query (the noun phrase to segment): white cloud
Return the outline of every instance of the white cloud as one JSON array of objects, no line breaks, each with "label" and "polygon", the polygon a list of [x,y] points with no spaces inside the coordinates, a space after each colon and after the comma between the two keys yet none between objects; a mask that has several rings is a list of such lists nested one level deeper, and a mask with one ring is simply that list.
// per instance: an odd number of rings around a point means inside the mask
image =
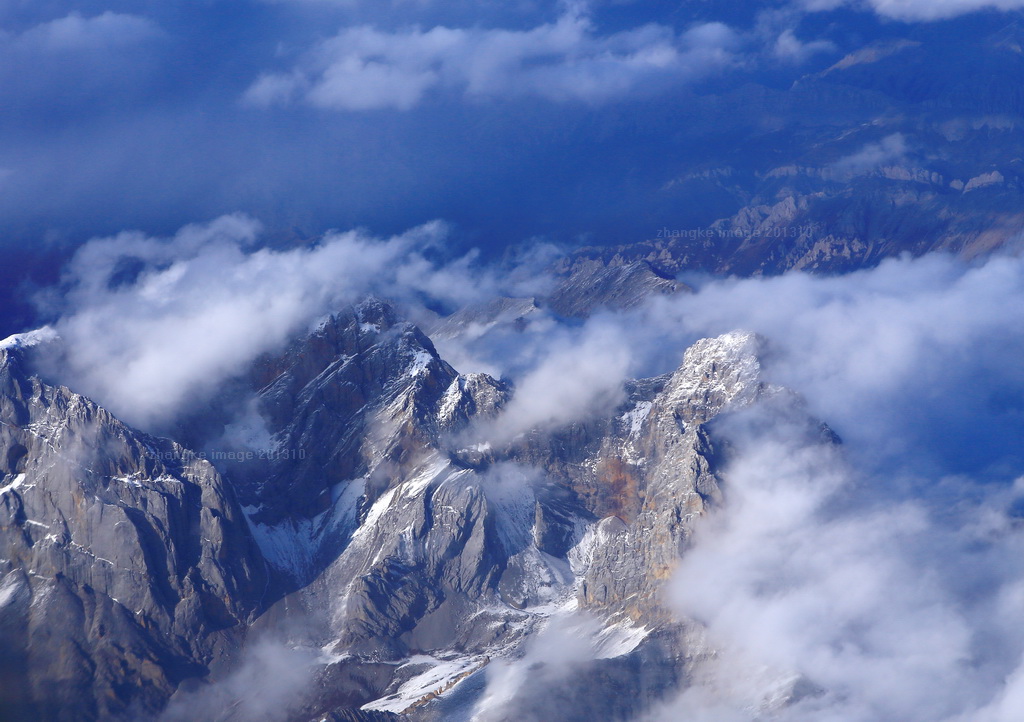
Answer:
[{"label": "white cloud", "polygon": [[872,456],[893,464],[912,451],[905,461],[919,463],[922,451],[956,462],[978,464],[978,459],[1005,446],[1011,428],[1018,428],[1021,411],[1014,395],[1024,388],[1024,370],[1013,360],[1024,348],[1024,260],[1000,256],[971,267],[950,256],[932,255],[917,259],[890,259],[874,269],[831,278],[795,273],[773,279],[712,282],[690,297],[654,300],[650,308],[630,323],[633,353],[659,355],[642,341],[645,335],[659,338],[664,345],[744,327],[771,339],[776,350],[770,366],[773,380],[804,393],[815,415],[829,422],[864,455],[858,462],[871,463]]},{"label": "white cloud", "polygon": [[1008,722],[1024,715],[1024,531],[1011,512],[1024,501],[1024,482],[1009,483],[1005,475],[1020,468],[1019,439],[1024,430],[1024,260],[1006,256],[969,266],[950,256],[934,255],[919,259],[892,259],[875,268],[836,278],[791,274],[780,278],[714,281],[690,296],[655,299],[644,311],[620,317],[620,331],[632,354],[627,369],[653,362],[655,372],[667,370],[662,349],[676,350],[693,339],[740,327],[760,332],[771,341],[765,367],[770,379],[802,392],[813,415],[829,422],[847,442],[838,450],[814,446],[771,416],[752,434],[738,423],[718,430],[732,439],[738,456],[727,472],[724,507],[701,526],[694,547],[685,554],[674,593],[681,611],[706,623],[717,661],[702,670],[698,683],[654,719],[744,720],[778,703],[795,678],[805,679],[803,700],[770,716],[778,720],[857,722],[889,718],[919,722],[985,720]]},{"label": "white cloud", "polygon": [[832,169],[841,175],[848,176],[854,176],[868,173],[887,164],[898,163],[906,156],[907,146],[905,137],[899,133],[894,133],[877,142],[868,143],[860,150],[837,161],[832,165]]},{"label": "white cloud", "polygon": [[493,276],[475,271],[470,257],[446,265],[428,262],[421,253],[440,242],[447,230],[441,223],[432,223],[388,239],[376,239],[359,232],[331,233],[314,246],[284,252],[254,248],[261,228],[252,218],[236,215],[184,228],[171,239],[158,239],[134,232],[92,241],[81,248],[68,267],[66,313],[55,325],[66,347],[60,378],[130,422],[148,428],[169,421],[186,403],[214,392],[225,378],[240,372],[259,354],[276,348],[322,316],[372,293],[416,303],[421,297],[449,305],[462,305],[492,291]]},{"label": "white cloud", "polygon": [[540,345],[530,350],[533,357],[526,362],[526,369],[517,377],[514,397],[497,419],[469,432],[489,442],[501,444],[529,430],[557,428],[570,422],[609,412],[622,398],[622,382],[629,373],[633,358],[628,346],[629,340],[617,323],[603,323],[597,318],[582,329],[553,329],[547,325],[530,340]]},{"label": "white cloud", "polygon": [[[37,24],[16,32],[6,32],[0,27],[0,105],[9,113],[30,113],[25,117],[43,118],[59,107],[80,109],[95,100],[106,103],[111,92],[123,92],[142,87],[155,68],[158,47],[166,40],[165,34],[155,22],[142,16],[108,11],[91,17],[76,11],[61,17]],[[62,177],[67,176],[68,159],[61,156]],[[32,164],[21,163],[18,172],[27,171]],[[4,188],[22,193],[23,186]],[[24,179],[30,183],[34,174],[28,171]],[[43,197],[49,198],[54,193],[44,193]]]},{"label": "white cloud", "polygon": [[[695,546],[684,556],[671,591],[680,612],[704,622],[718,657],[698,678],[699,689],[686,693],[660,715],[675,720],[680,711],[721,706],[735,714],[777,706],[771,719],[857,722],[884,719],[930,722],[983,719],[976,712],[1003,696],[1002,680],[1017,667],[1024,644],[1024,608],[1019,604],[1023,577],[1024,532],[1005,513],[1024,489],[986,488],[983,502],[970,501],[973,490],[963,479],[954,483],[960,492],[943,498],[938,483],[933,496],[895,500],[884,476],[865,476],[852,469],[838,450],[808,445],[776,423],[773,432],[756,436],[733,433],[740,455],[726,472],[727,504],[698,530]],[[804,693],[788,706],[779,706],[795,679],[802,679]],[[1016,720],[1024,709],[1009,701],[1011,714],[989,719]]]},{"label": "white cloud", "polygon": [[525,30],[439,27],[386,32],[367,26],[348,28],[318,46],[292,71],[262,75],[246,92],[246,101],[260,106],[300,100],[314,106],[338,110],[411,109],[433,92],[450,91],[473,97],[536,96],[557,102],[603,103],[668,82],[693,80],[733,63],[738,38],[730,28],[717,22],[698,25],[679,35],[666,26],[650,25],[605,36],[597,34],[583,12],[572,9],[556,21]]},{"label": "white cloud", "polygon": [[241,659],[229,675],[208,685],[175,696],[156,722],[188,722],[209,717],[212,710],[230,710],[239,717],[256,722],[266,722],[290,718],[303,694],[313,682],[319,663],[315,654],[311,650],[295,649],[286,643],[265,637],[252,643],[242,651]]},{"label": "white cloud", "polygon": [[833,42],[823,39],[805,41],[797,37],[795,29],[801,24],[802,12],[792,7],[784,7],[760,10],[752,34],[764,48],[767,55],[778,61],[793,64],[800,64],[820,53],[831,53],[838,50]]},{"label": "white cloud", "polygon": [[829,10],[845,5],[866,5],[882,16],[903,21],[932,21],[946,19],[982,10],[995,10],[1010,11],[1024,8],[1024,0],[802,0],[802,5],[807,9],[813,11]]},{"label": "white cloud", "polygon": [[71,12],[67,16],[37,25],[17,37],[16,42],[22,48],[54,52],[101,50],[139,43],[159,35],[160,31],[157,25],[148,19],[140,16],[107,11],[92,17],[85,17],[77,12]]},{"label": "white cloud", "polygon": [[829,40],[820,40],[804,42],[798,39],[792,29],[785,29],[778,35],[772,47],[772,54],[778,59],[794,63],[800,63],[817,54],[827,52],[834,52],[837,47]]},{"label": "white cloud", "polygon": [[[540,630],[527,642],[523,656],[513,661],[498,659],[487,666],[487,688],[473,708],[472,719],[483,722],[509,719],[510,710],[517,714],[524,698],[534,700],[538,698],[537,685],[542,680],[544,686],[558,687],[567,678],[577,673],[595,658],[598,648],[598,636],[601,629],[594,619],[577,613],[562,613],[549,618]],[[531,714],[525,713],[521,719],[535,719]],[[549,692],[545,690],[540,693],[540,697]]]},{"label": "white cloud", "polygon": [[[1024,369],[1009,361],[1024,349],[1024,263],[1019,258],[999,257],[971,267],[951,256],[937,254],[918,259],[889,259],[876,268],[832,278],[799,273],[764,279],[732,279],[705,283],[695,294],[653,298],[646,307],[627,313],[597,315],[581,326],[556,325],[542,314],[521,333],[496,328],[457,343],[441,343],[444,354],[457,348],[462,371],[485,369],[493,375],[510,375],[523,394],[508,413],[509,428],[523,430],[524,424],[564,422],[588,408],[605,407],[615,396],[608,392],[628,374],[654,375],[673,370],[687,344],[739,328],[757,332],[770,339],[775,349],[770,367],[774,381],[804,393],[815,415],[829,422],[858,449],[871,449],[861,461],[871,463],[872,456],[887,463],[923,463],[920,447],[909,457],[913,445],[925,445],[931,464],[945,463],[955,456],[966,466],[991,453],[1011,453],[1005,446],[1020,413],[1010,389],[1024,389]],[[568,398],[565,414],[553,413],[545,407],[562,392]]]}]

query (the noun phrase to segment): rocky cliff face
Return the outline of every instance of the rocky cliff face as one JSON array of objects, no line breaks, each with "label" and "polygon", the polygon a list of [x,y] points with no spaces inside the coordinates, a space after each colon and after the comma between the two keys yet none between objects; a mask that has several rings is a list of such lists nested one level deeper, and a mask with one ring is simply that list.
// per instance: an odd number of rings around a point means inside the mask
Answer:
[{"label": "rocky cliff face", "polygon": [[640,400],[620,417],[617,432],[606,440],[591,466],[601,474],[595,482],[623,490],[619,514],[602,521],[581,590],[581,603],[586,607],[610,608],[639,623],[657,617],[658,594],[688,542],[695,520],[722,497],[716,472],[718,454],[705,426],[724,410],[754,403],[768,390],[759,379],[758,351],[761,341],[755,336],[737,333],[700,342],[687,351],[682,364],[650,400]]},{"label": "rocky cliff face", "polygon": [[25,371],[27,348],[0,348],[0,602],[0,653],[2,664],[0,700],[8,718],[50,720],[110,719],[158,710],[183,679],[202,675],[211,662],[230,651],[259,605],[266,581],[264,565],[233,494],[213,465],[174,443],[136,432],[84,397],[62,387],[48,385]]},{"label": "rocky cliff face", "polygon": [[277,356],[259,359],[250,378],[258,416],[265,422],[270,446],[260,457],[230,468],[270,562],[304,583],[333,559],[346,540],[354,517],[367,515],[371,506],[399,480],[418,476],[433,463],[439,449],[472,419],[494,416],[508,399],[509,388],[484,374],[461,375],[439,357],[431,341],[415,326],[399,319],[391,306],[375,299],[324,320],[317,329]]}]

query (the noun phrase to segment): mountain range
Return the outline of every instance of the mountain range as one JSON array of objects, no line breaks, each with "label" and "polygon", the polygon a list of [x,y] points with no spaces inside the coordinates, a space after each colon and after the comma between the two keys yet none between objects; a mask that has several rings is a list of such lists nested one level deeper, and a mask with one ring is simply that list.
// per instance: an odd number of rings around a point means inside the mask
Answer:
[{"label": "mountain range", "polygon": [[[642,311],[693,294],[716,279],[836,278],[912,258],[952,258],[958,269],[1018,257],[1023,229],[1024,32],[1018,19],[992,11],[953,22],[913,25],[875,23],[841,35],[854,45],[814,70],[735,76],[681,90],[657,123],[672,127],[679,152],[639,184],[646,194],[630,238],[573,248],[543,262],[535,292],[477,295],[456,306],[374,292],[340,304],[206,385],[182,410],[160,424],[128,423],[80,389],[64,363],[69,349],[59,321],[0,340],[0,722],[286,722],[643,720],[682,695],[714,686],[722,652],[706,618],[680,610],[678,589],[714,582],[678,571],[713,517],[730,506],[731,476],[742,442],[774,443],[782,428],[803,455],[842,455],[844,442],[802,395],[765,372],[776,353],[775,339],[741,328],[690,339],[684,351],[664,342],[672,364],[616,385],[596,407],[538,416],[516,415],[526,392],[516,373],[484,373],[466,361],[483,341],[499,356],[552,328],[577,329],[609,318],[643,319]],[[762,720],[829,692],[811,669],[768,668],[744,713]],[[928,395],[968,398],[1014,422],[1021,417],[1017,390],[991,391],[976,379],[996,366],[980,355],[979,371],[955,388],[928,389]],[[913,356],[911,342],[880,326],[892,352],[855,358],[858,379]],[[527,391],[555,406],[584,369],[567,365]],[[125,257],[103,289],[111,295],[143,278],[143,254]],[[22,326],[28,305],[12,293],[2,302]],[[267,247],[313,248],[299,232]],[[169,363],[204,353],[201,346],[182,344]],[[942,305],[950,326],[975,311]],[[701,3],[682,4],[695,22],[711,11]],[[1017,349],[995,323],[982,334]],[[993,522],[976,547],[1006,531]],[[119,344],[115,328],[94,344]],[[738,3],[731,12],[744,17],[755,4]],[[172,253],[154,267],[174,271]],[[785,580],[766,579],[766,597]],[[853,582],[834,597],[858,596]]]},{"label": "mountain range", "polygon": [[[697,622],[676,619],[662,604],[661,589],[702,514],[721,501],[720,470],[728,452],[714,436],[715,419],[761,404],[782,406],[821,444],[839,443],[826,426],[807,417],[797,397],[760,379],[764,339],[740,332],[703,340],[688,349],[674,373],[630,382],[615,414],[550,429],[527,430],[496,446],[473,440],[516,394],[512,384],[481,374],[461,375],[439,356],[431,340],[384,301],[371,299],[331,316],[280,354],[262,357],[221,398],[245,389],[258,408],[273,446],[248,452],[192,450],[128,427],[91,400],[33,374],[33,361],[61,339],[36,333],[7,339],[0,351],[2,382],[3,625],[3,703],[11,719],[186,719],[202,698],[267,638],[295,657],[309,677],[285,701],[258,714],[231,699],[211,719],[453,719],[473,712],[483,719],[544,719],[548,693],[567,703],[564,719],[628,718],[683,684],[707,654]],[[481,684],[487,669],[529,657],[541,632],[556,623],[580,625],[573,633],[588,650],[568,684],[537,661],[498,699]],[[210,433],[196,420],[193,434]]]}]

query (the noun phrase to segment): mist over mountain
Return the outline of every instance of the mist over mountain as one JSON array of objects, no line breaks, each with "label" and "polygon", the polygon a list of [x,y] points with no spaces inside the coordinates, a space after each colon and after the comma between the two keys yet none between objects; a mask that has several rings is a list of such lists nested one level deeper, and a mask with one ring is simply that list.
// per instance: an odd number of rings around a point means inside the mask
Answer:
[{"label": "mist over mountain", "polygon": [[0,2],[0,9],[0,470],[0,719],[57,721],[700,720],[1014,722],[1024,716],[1024,535],[1024,279],[1021,148],[1024,4],[1015,0],[879,1],[465,3],[260,0],[185,4]]}]

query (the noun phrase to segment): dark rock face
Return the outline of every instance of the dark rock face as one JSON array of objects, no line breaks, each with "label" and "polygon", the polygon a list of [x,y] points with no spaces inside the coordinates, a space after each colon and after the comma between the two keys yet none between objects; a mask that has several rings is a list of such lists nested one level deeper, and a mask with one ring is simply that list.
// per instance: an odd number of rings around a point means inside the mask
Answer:
[{"label": "dark rock face", "polygon": [[258,406],[280,451],[269,465],[257,464],[247,476],[255,486],[248,502],[264,505],[259,520],[285,515],[312,516],[327,508],[329,488],[366,475],[379,467],[407,468],[430,448],[439,445],[441,436],[457,431],[471,415],[495,413],[506,400],[507,390],[501,384],[482,375],[461,376],[438,356],[433,344],[416,326],[399,320],[391,306],[379,301],[370,301],[324,321],[317,330],[276,358],[261,358],[253,372],[253,386],[258,392]]},{"label": "dark rock face", "polygon": [[51,387],[26,374],[20,349],[0,349],[0,543],[4,557],[0,563],[0,653],[4,672],[0,707],[16,719],[63,720],[105,719],[159,709],[182,679],[204,674],[207,664],[230,648],[258,607],[265,582],[264,566],[233,495],[212,465],[179,446],[132,431],[97,405],[63,387]]},{"label": "dark rock face", "polygon": [[393,487],[396,481],[414,476],[433,461],[447,440],[464,428],[471,418],[494,417],[509,398],[509,387],[483,374],[461,375],[439,357],[431,341],[417,327],[398,319],[392,307],[374,299],[325,320],[320,327],[277,357],[260,359],[252,373],[258,411],[266,420],[275,448],[268,457],[230,469],[257,530],[269,551],[269,561],[301,584],[308,582],[338,555],[348,542],[357,519],[364,518],[375,501]]}]

